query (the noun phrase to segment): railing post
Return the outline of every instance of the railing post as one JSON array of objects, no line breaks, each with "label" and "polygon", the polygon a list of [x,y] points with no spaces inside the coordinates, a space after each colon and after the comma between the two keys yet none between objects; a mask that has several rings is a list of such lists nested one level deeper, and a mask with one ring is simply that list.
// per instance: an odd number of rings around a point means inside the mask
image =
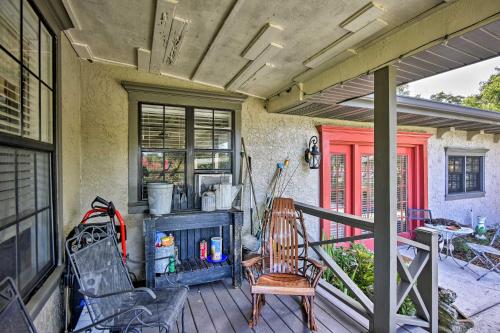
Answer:
[{"label": "railing post", "polygon": [[416,241],[429,246],[430,248],[430,256],[421,273],[418,279],[418,288],[424,304],[429,312],[429,332],[438,333],[438,250],[438,233],[432,229],[423,227],[416,230]]},{"label": "railing post", "polygon": [[375,71],[374,86],[374,143],[375,147],[374,170],[374,180],[375,184],[374,199],[375,207],[374,228],[375,266],[374,297],[374,318],[372,330],[378,333],[391,333],[396,331],[397,263],[397,220],[396,191],[397,185],[396,181],[397,127],[396,90],[396,70],[392,64]]}]

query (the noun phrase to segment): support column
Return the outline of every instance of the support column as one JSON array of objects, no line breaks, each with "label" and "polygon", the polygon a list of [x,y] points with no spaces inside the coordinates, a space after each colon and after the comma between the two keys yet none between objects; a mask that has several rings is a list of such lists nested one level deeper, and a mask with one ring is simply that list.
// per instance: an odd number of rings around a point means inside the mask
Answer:
[{"label": "support column", "polygon": [[394,66],[390,65],[375,71],[374,108],[374,145],[375,149],[374,172],[375,189],[374,194],[375,213],[374,224],[375,268],[374,303],[374,314],[373,331],[379,333],[390,333],[396,331],[396,285],[397,263],[396,259],[397,251],[397,222],[396,218],[397,210],[396,201],[397,173],[396,169],[397,153],[397,136],[396,71]]}]

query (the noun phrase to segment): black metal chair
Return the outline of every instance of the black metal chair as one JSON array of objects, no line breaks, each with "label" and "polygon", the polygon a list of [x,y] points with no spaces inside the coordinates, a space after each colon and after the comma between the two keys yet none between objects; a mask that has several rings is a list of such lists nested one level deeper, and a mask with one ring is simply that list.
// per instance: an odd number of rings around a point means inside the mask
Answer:
[{"label": "black metal chair", "polygon": [[21,297],[15,286],[14,282],[9,276],[0,282],[0,331],[4,333],[17,333],[21,332],[32,333],[37,333],[36,329],[25,307]]},{"label": "black metal chair", "polygon": [[431,210],[427,209],[420,209],[408,208],[407,211],[407,229],[410,234],[410,237],[413,239],[416,235],[414,230],[411,230],[410,225],[413,221],[418,221],[418,222],[422,221],[424,223],[433,223],[433,219]]},{"label": "black metal chair", "polygon": [[147,288],[134,288],[128,271],[119,252],[113,227],[109,224],[103,225],[91,225],[86,226],[77,234],[66,241],[67,260],[69,260],[73,271],[79,283],[92,323],[73,332],[81,332],[93,327],[100,330],[107,330],[123,332],[139,332],[142,328],[151,327],[158,328],[160,332],[170,332],[182,313],[182,332],[184,332],[184,305],[187,298],[188,286],[173,286],[155,290]]}]

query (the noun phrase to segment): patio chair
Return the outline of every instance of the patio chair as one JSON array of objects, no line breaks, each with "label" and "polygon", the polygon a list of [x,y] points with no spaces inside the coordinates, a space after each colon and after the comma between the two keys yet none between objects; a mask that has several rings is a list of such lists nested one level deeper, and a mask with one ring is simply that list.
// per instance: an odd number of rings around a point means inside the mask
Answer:
[{"label": "patio chair", "polygon": [[0,282],[0,331],[4,333],[17,333],[21,332],[32,333],[37,333],[36,329],[25,307],[21,297],[15,286],[15,283],[9,276]]},{"label": "patio chair", "polygon": [[416,232],[410,228],[412,221],[416,221],[426,223],[433,223],[432,211],[428,209],[420,209],[408,208],[407,211],[407,231],[409,232],[411,240],[412,239],[414,239],[416,235]]},{"label": "patio chair", "polygon": [[130,277],[118,248],[113,226],[109,223],[105,225],[87,225],[78,233],[66,241],[67,257],[80,286],[92,323],[74,332],[81,332],[93,327],[97,329],[124,332],[139,332],[142,328],[151,327],[158,328],[159,332],[170,332],[173,328],[182,312],[182,332],[184,332],[184,304],[187,297],[188,286],[175,286],[154,290],[147,288],[134,288],[131,281]]},{"label": "patio chair", "polygon": [[[317,330],[314,312],[315,289],[325,269],[323,265],[307,256],[308,245],[307,236],[302,213],[296,210],[292,199],[282,198],[277,198],[273,201],[271,210],[264,220],[262,232],[262,242],[261,255],[244,261],[243,266],[250,284],[253,308],[252,319],[249,325],[254,328],[258,321],[261,310],[265,303],[265,294],[302,296],[302,304],[308,318],[308,325],[311,330]],[[301,229],[305,245],[299,254],[299,228]]]},{"label": "patio chair", "polygon": [[470,270],[479,275],[480,275],[477,279],[478,281],[488,274],[492,272],[500,273],[500,262],[496,264],[486,255],[491,255],[500,257],[500,251],[493,246],[497,238],[500,234],[500,225],[499,225],[489,245],[483,245],[475,243],[466,243],[471,250],[475,256],[464,265],[462,267],[463,269],[476,260],[480,260],[487,268],[488,266],[488,271],[481,275],[477,273],[472,269]]}]

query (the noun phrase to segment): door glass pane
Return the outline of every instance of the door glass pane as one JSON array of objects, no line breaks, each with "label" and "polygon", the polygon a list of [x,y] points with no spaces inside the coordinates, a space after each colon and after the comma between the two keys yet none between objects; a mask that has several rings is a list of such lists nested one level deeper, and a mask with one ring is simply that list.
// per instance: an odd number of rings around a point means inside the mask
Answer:
[{"label": "door glass pane", "polygon": [[225,129],[230,130],[232,127],[232,114],[231,112],[223,111],[214,111],[214,127],[217,129]]},{"label": "door glass pane", "polygon": [[14,149],[4,147],[0,147],[0,227],[5,224],[12,222],[15,218],[16,212],[15,187],[15,153]]},{"label": "door glass pane", "polygon": [[53,78],[52,68],[53,64],[52,63],[53,56],[52,43],[52,37],[48,31],[42,23],[41,27],[42,27],[40,39],[41,39],[41,79],[50,87],[52,87],[52,76]]},{"label": "door glass pane", "polygon": [[39,75],[39,23],[38,18],[34,11],[31,7],[26,0],[23,3],[23,61],[24,65],[28,67],[31,71],[37,75]]},{"label": "door glass pane", "polygon": [[215,131],[214,134],[214,149],[231,149],[231,132],[227,131]]},{"label": "door glass pane", "polygon": [[362,175],[361,180],[361,216],[367,218],[374,219],[374,155],[361,155],[361,171]]},{"label": "door glass pane", "polygon": [[20,135],[20,124],[21,126],[20,115],[20,66],[9,56],[2,50],[0,50],[0,132],[3,132],[16,135]]},{"label": "door glass pane", "polygon": [[[345,182],[346,179],[345,174],[346,170],[345,159],[345,154],[331,154],[331,188],[330,205],[331,209],[335,211],[345,213],[345,197],[346,193]],[[344,237],[345,233],[345,225],[330,221],[330,234],[331,238],[339,238]]]},{"label": "door glass pane", "polygon": [[231,153],[214,153],[214,167],[215,169],[224,170],[230,170],[231,168]]},{"label": "door glass pane", "polygon": [[11,277],[17,281],[16,264],[17,253],[16,246],[16,225],[14,225],[2,230],[0,233],[0,279],[7,277]]},{"label": "door glass pane", "polygon": [[210,130],[213,126],[213,111],[211,110],[195,109],[195,127],[198,128],[210,128]]},{"label": "door glass pane", "polygon": [[37,207],[39,210],[50,206],[50,196],[51,190],[50,181],[51,177],[50,172],[50,153],[36,153],[37,171],[36,169],[37,177]]},{"label": "door glass pane", "polygon": [[0,44],[18,59],[19,59],[20,47],[20,0],[2,0],[0,3]]},{"label": "door glass pane", "polygon": [[40,136],[39,127],[39,82],[37,78],[33,75],[26,71],[25,70],[23,77],[24,90],[23,101],[24,112],[23,113],[23,136],[29,138],[36,140],[39,140]]},{"label": "door glass pane", "polygon": [[195,148],[198,149],[212,149],[213,145],[212,130],[197,130],[199,129],[195,130]]},{"label": "door glass pane", "polygon": [[52,143],[53,139],[53,102],[52,91],[43,84],[41,87],[41,95],[42,93],[41,100],[41,140],[45,142]]},{"label": "door glass pane", "polygon": [[37,238],[38,260],[38,271],[42,270],[51,260],[51,247],[52,241],[51,237],[52,233],[52,225],[51,210],[47,209],[38,214],[37,223]]},{"label": "door glass pane", "polygon": [[403,154],[397,156],[397,232],[404,232],[408,231],[407,220],[406,216],[408,205],[408,195],[407,191],[408,179],[408,156]]},{"label": "door glass pane", "polygon": [[211,152],[195,152],[195,154],[194,165],[195,169],[201,169],[205,170],[209,169],[213,169],[213,165],[212,154]]},{"label": "door glass pane", "polygon": [[19,223],[19,239],[20,249],[19,253],[20,259],[20,282],[21,288],[24,288],[35,276],[37,270],[36,255],[36,220],[34,216],[33,216]]},{"label": "door glass pane", "polygon": [[25,215],[30,213],[35,210],[35,194],[34,153],[30,151],[24,150],[17,150],[17,159],[18,195],[19,215]]}]

